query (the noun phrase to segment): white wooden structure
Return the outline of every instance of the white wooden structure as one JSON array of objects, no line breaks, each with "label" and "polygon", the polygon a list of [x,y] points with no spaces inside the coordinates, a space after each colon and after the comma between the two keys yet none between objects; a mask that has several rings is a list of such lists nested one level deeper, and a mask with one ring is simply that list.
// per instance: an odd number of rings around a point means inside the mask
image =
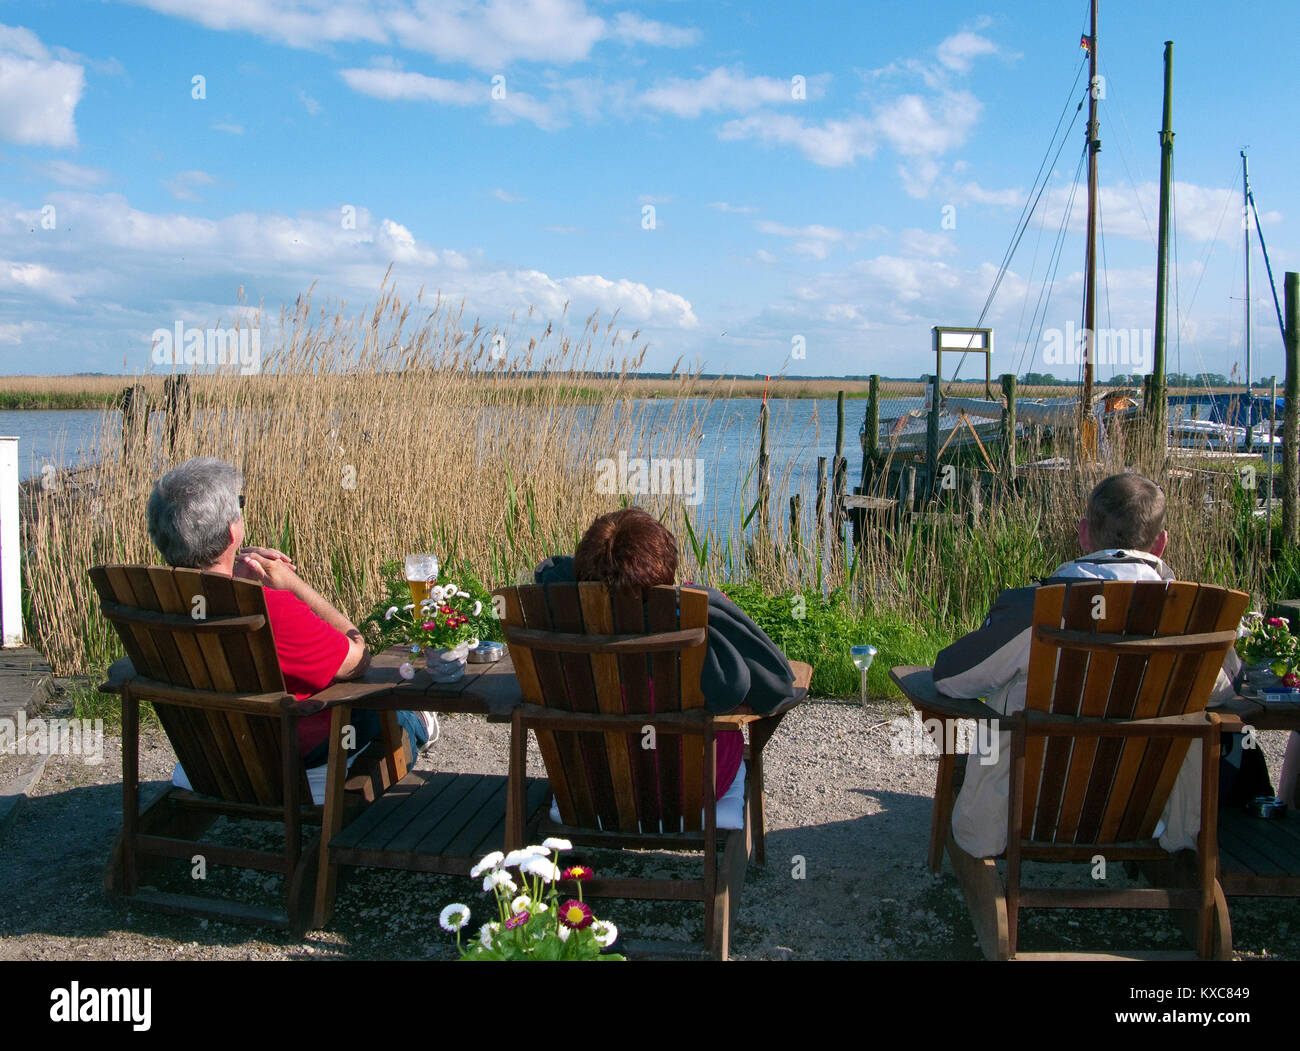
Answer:
[{"label": "white wooden structure", "polygon": [[18,446],[18,437],[0,437],[0,637],[3,647],[21,647],[23,643],[23,630],[21,600]]}]

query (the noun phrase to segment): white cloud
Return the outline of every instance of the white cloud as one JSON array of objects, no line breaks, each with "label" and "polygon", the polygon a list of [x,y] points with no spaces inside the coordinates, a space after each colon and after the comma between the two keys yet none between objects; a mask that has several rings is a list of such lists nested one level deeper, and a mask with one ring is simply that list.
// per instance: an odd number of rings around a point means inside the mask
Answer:
[{"label": "white cloud", "polygon": [[944,93],[930,100],[914,94],[900,96],[877,108],[875,112],[874,127],[898,152],[906,156],[916,156],[942,154],[964,144],[978,119],[982,108],[978,100],[967,91]]},{"label": "white cloud", "polygon": [[62,186],[85,189],[101,184],[108,179],[109,173],[103,169],[80,165],[68,161],[55,159],[47,162],[41,166],[41,171],[50,179]]},{"label": "white cloud", "polygon": [[622,12],[615,17],[612,26],[611,35],[627,43],[642,43],[653,46],[684,47],[698,43],[701,34],[698,29],[691,27],[679,27],[643,18],[631,12]]},{"label": "white cloud", "polygon": [[242,125],[233,123],[217,123],[212,125],[213,129],[231,135],[243,135],[245,130]]},{"label": "white cloud", "polygon": [[698,42],[699,31],[651,20],[629,12],[617,13],[610,22],[588,10],[585,0],[346,0],[340,4],[327,4],[319,0],[228,0],[219,4],[209,0],[131,0],[160,13],[191,20],[213,30],[249,33],[290,47],[309,48],[364,42],[425,52],[444,62],[458,62],[483,71],[498,72],[517,61],[562,65],[585,60],[600,41],[608,39],[651,46],[682,47]]},{"label": "white cloud", "polygon": [[23,345],[24,337],[39,330],[43,326],[31,321],[25,321],[16,323],[0,323],[0,344],[9,345]]},{"label": "white cloud", "polygon": [[340,71],[340,76],[355,92],[386,100],[422,101],[461,106],[484,106],[491,117],[498,120],[525,119],[547,131],[563,125],[563,118],[542,102],[528,94],[507,88],[504,98],[493,98],[490,80],[452,80],[389,68],[352,68]]},{"label": "white cloud", "polygon": [[388,39],[378,14],[367,2],[346,2],[340,5],[325,5],[313,0],[237,0],[225,3],[213,3],[209,0],[132,0],[138,4],[163,14],[190,19],[210,29],[221,31],[245,31],[267,39],[292,46],[309,48],[328,43],[366,41],[383,44]]},{"label": "white cloud", "polygon": [[914,228],[906,228],[900,232],[900,249],[904,256],[918,258],[937,258],[957,254],[957,247],[951,234],[930,232]]},{"label": "white cloud", "polygon": [[936,49],[937,57],[942,65],[959,74],[970,73],[974,59],[981,56],[999,54],[999,48],[989,39],[973,32],[963,31],[944,39]]},{"label": "white cloud", "polygon": [[298,95],[299,100],[310,115],[314,116],[320,113],[321,109],[321,104],[315,98],[300,89]]},{"label": "white cloud", "polygon": [[987,189],[972,181],[946,190],[946,194],[954,204],[974,203],[1008,207],[1019,207],[1025,203],[1025,191],[1017,188],[995,190]]},{"label": "white cloud", "polygon": [[[1020,54],[1002,48],[986,37],[971,30],[964,30],[947,37],[922,58],[909,58],[896,60],[885,66],[868,71],[865,76],[874,81],[902,76],[918,77],[928,88],[936,91],[949,89],[955,77],[970,74],[976,59],[986,56],[999,56],[1006,62],[1020,59]],[[976,21],[975,28],[983,28],[988,22],[981,19]]]},{"label": "white cloud", "polygon": [[77,144],[74,114],[84,89],[85,77],[83,66],[53,58],[35,34],[25,28],[0,25],[0,138],[21,145],[71,147]]},{"label": "white cloud", "polygon": [[506,203],[520,203],[524,201],[524,197],[511,193],[498,186],[491,191],[491,195],[499,201]]},{"label": "white cloud", "polygon": [[551,274],[538,269],[483,265],[477,254],[429,244],[403,223],[358,209],[354,228],[345,228],[336,210],[296,215],[244,212],[213,219],[136,210],[121,196],[62,191],[51,196],[58,208],[62,238],[43,239],[24,236],[39,219],[39,209],[0,201],[0,243],[22,243],[25,255],[0,261],[0,297],[21,296],[27,321],[51,326],[48,334],[28,333],[25,344],[45,348],[57,359],[74,331],[80,345],[99,347],[98,367],[120,367],[120,346],[138,344],[146,355],[147,334],[170,318],[181,317],[208,324],[220,319],[200,313],[191,291],[197,279],[211,289],[249,288],[253,301],[264,301],[271,316],[314,283],[318,294],[362,303],[374,297],[391,265],[391,282],[412,298],[420,287],[466,301],[466,312],[494,320],[535,306],[544,317],[559,319],[566,302],[583,313],[620,311],[620,318],[636,327],[682,331],[699,325],[690,300],[677,292],[645,284],[628,275]]},{"label": "white cloud", "polygon": [[766,220],[755,222],[755,227],[760,233],[792,239],[795,252],[816,259],[825,259],[830,254],[832,247],[844,243],[848,235],[842,229],[816,224],[801,226],[789,226]]},{"label": "white cloud", "polygon": [[724,201],[710,202],[710,207],[718,211],[731,214],[751,214],[757,211],[757,207],[734,205]]},{"label": "white cloud", "polygon": [[837,167],[853,163],[859,156],[872,157],[876,151],[877,145],[873,123],[865,117],[854,115],[841,120],[831,119],[819,124],[811,124],[791,115],[762,112],[747,117],[729,121],[719,131],[719,137],[725,140],[754,139],[769,145],[792,145],[814,163],[824,166]]},{"label": "white cloud", "polygon": [[589,13],[581,0],[493,0],[479,4],[455,0],[449,3],[418,0],[384,11],[384,20],[404,47],[428,52],[443,61],[459,61],[481,70],[499,72],[515,61],[537,61],[564,65],[588,58],[593,46],[608,32],[604,20]]},{"label": "white cloud", "polygon": [[175,199],[196,202],[204,200],[197,191],[200,187],[209,186],[215,183],[214,177],[201,170],[181,171],[163,183]]},{"label": "white cloud", "polygon": [[[1211,241],[1240,227],[1240,190],[1202,186],[1176,181],[1174,187],[1178,235],[1196,241]],[[1105,236],[1132,238],[1154,246],[1159,203],[1159,187],[1153,180],[1135,186],[1101,186],[1100,191],[1100,208]],[[1058,184],[1044,194],[1039,208],[1048,229],[1059,226],[1070,196],[1070,187]],[[1070,218],[1070,232],[1080,232],[1086,228],[1087,213],[1085,193],[1076,194]],[[1277,213],[1267,213],[1260,216],[1266,222],[1281,218]]]},{"label": "white cloud", "polygon": [[[702,77],[693,79],[669,78],[642,93],[639,100],[646,107],[685,118],[695,118],[706,112],[728,111],[745,112],[767,105],[791,104],[797,102],[791,80],[764,76],[745,76],[741,70],[718,67]],[[828,73],[806,78],[806,97],[813,99],[821,97],[830,78]]]}]

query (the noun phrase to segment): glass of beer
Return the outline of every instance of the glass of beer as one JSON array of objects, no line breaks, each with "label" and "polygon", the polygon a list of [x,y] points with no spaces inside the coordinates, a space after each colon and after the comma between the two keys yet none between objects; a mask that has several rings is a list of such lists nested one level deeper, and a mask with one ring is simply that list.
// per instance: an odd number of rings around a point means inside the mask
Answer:
[{"label": "glass of beer", "polygon": [[433,554],[412,554],[405,557],[405,576],[413,602],[418,609],[421,603],[429,597],[431,588],[437,578],[439,570],[439,563]]}]

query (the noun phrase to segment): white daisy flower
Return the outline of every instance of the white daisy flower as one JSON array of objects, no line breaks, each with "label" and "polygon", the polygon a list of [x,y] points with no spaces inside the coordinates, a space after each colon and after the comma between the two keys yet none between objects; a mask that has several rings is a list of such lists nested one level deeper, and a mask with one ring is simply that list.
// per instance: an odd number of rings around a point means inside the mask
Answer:
[{"label": "white daisy flower", "polygon": [[532,906],[531,901],[527,895],[518,895],[510,904],[510,909],[513,914],[517,914],[529,910]]},{"label": "white daisy flower", "polygon": [[500,928],[499,922],[490,922],[482,926],[480,930],[479,937],[481,944],[488,949],[492,948],[493,937]]},{"label": "white daisy flower", "polygon": [[590,929],[598,944],[602,947],[611,946],[618,936],[618,929],[612,922],[596,920],[591,924]]},{"label": "white daisy flower", "polygon": [[413,679],[415,674],[415,670],[413,666],[410,662],[403,662],[399,667],[398,671],[401,678],[408,681]]},{"label": "white daisy flower", "polygon": [[440,605],[445,601],[445,590],[443,587],[434,585],[430,590],[430,599],[428,600]]},{"label": "white daisy flower", "polygon": [[470,916],[470,911],[467,905],[454,903],[442,909],[439,919],[440,926],[445,930],[453,933],[459,930],[467,924]]},{"label": "white daisy flower", "polygon": [[398,608],[395,604],[387,609],[384,615],[384,620],[389,620],[398,612]]},{"label": "white daisy flower", "polygon": [[570,937],[572,932],[571,928],[561,924],[558,930],[558,936],[562,942],[566,942]]},{"label": "white daisy flower", "polygon": [[557,851],[568,851],[573,849],[572,843],[566,839],[555,837],[551,837],[544,840],[542,846]]},{"label": "white daisy flower", "polygon": [[543,882],[550,883],[558,879],[560,875],[560,869],[548,858],[535,856],[523,862],[519,867],[522,873],[540,878]]},{"label": "white daisy flower", "polygon": [[403,611],[412,611],[415,607],[413,603],[411,604],[407,604],[402,607]]},{"label": "white daisy flower", "polygon": [[492,869],[500,867],[504,857],[502,851],[494,851],[483,857],[470,871],[471,878],[476,878],[488,869]]},{"label": "white daisy flower", "polygon": [[489,872],[484,876],[483,887],[484,892],[491,892],[498,887],[513,895],[518,889],[517,884],[511,879],[509,873],[503,869],[498,869]]},{"label": "white daisy flower", "polygon": [[530,848],[520,850],[513,850],[506,855],[501,867],[510,868],[517,867],[530,858],[537,856],[536,852]]},{"label": "white daisy flower", "polygon": [[476,600],[473,608],[472,617],[478,617],[482,611],[482,603],[480,600]]}]

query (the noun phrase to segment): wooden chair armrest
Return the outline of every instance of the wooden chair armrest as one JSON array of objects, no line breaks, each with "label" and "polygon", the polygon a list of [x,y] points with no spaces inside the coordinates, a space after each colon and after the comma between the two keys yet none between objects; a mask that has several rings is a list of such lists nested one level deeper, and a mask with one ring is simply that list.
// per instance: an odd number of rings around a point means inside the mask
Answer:
[{"label": "wooden chair armrest", "polygon": [[944,719],[972,719],[997,723],[1012,722],[1011,718],[993,709],[980,700],[972,698],[954,698],[940,692],[934,684],[933,668],[924,666],[896,666],[890,670],[890,677],[913,705],[924,713]]}]

